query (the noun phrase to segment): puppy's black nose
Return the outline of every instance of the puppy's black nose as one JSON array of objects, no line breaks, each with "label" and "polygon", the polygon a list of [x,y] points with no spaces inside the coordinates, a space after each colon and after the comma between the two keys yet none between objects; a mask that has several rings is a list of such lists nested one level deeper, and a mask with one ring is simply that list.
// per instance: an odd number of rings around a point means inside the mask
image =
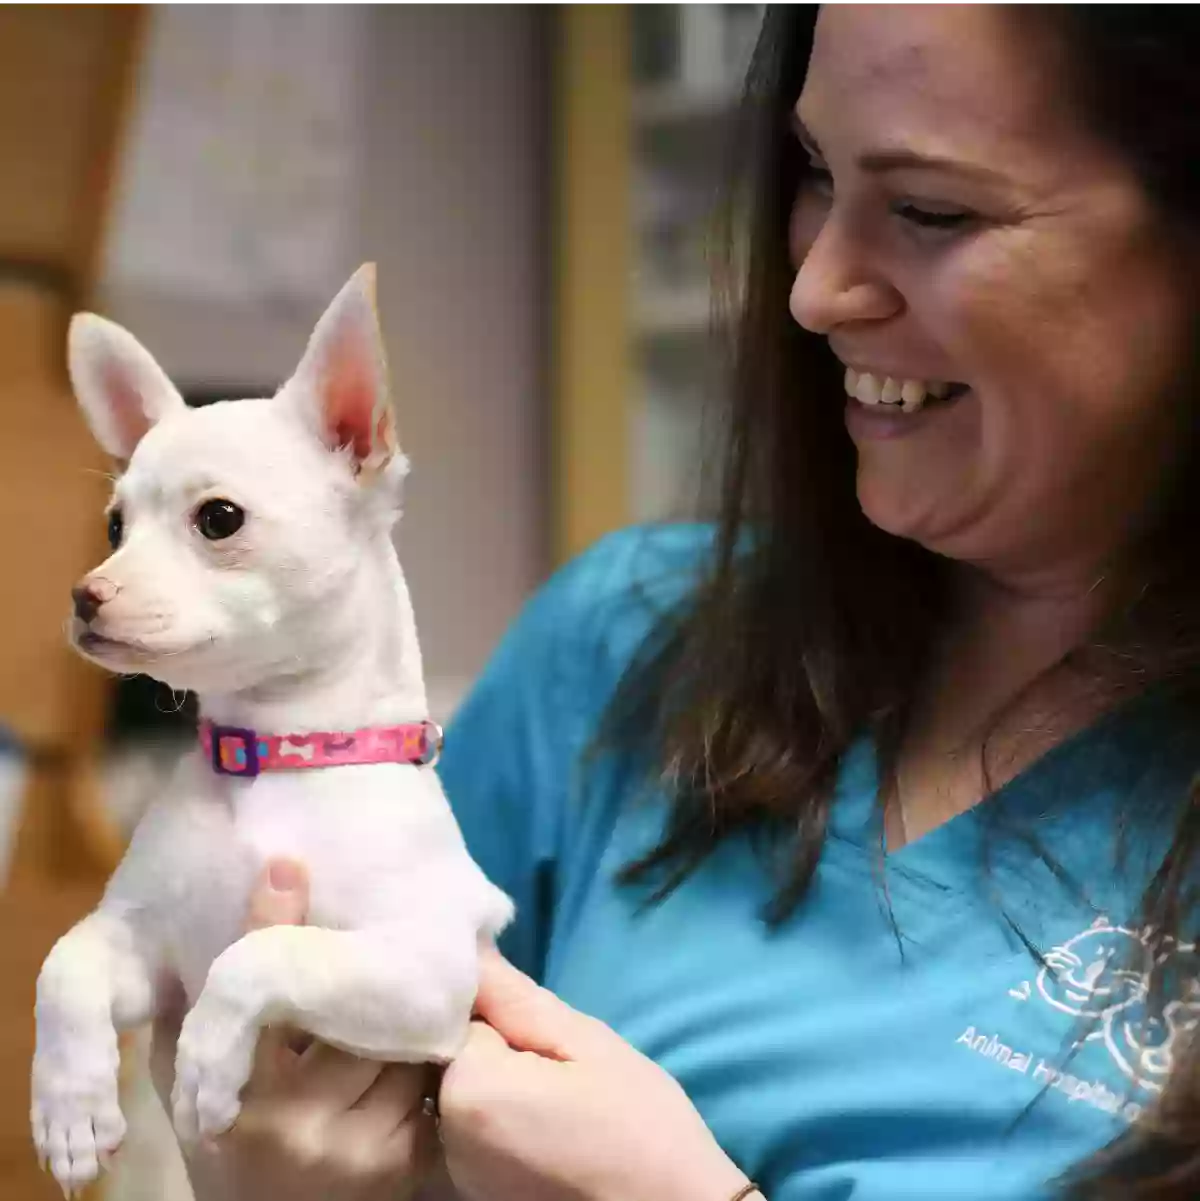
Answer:
[{"label": "puppy's black nose", "polygon": [[75,615],[85,623],[90,623],[96,616],[104,600],[91,586],[80,586],[73,589],[71,594],[73,599]]}]

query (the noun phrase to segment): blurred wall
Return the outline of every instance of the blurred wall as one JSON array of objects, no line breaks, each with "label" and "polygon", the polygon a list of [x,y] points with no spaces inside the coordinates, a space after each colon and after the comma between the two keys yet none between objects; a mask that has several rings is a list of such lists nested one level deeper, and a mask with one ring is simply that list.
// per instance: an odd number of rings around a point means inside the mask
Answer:
[{"label": "blurred wall", "polygon": [[[397,538],[414,598],[435,712],[445,711],[478,669],[546,565],[548,541],[543,328],[545,324],[548,180],[546,15],[528,6],[463,7],[379,6],[370,8],[371,35],[367,61],[365,155],[358,195],[358,260],[379,262],[379,292],[402,443],[414,462],[407,507]],[[121,287],[116,271],[104,291],[104,310],[133,329],[178,380],[193,386],[277,384],[292,370],[317,313],[268,313]]]}]

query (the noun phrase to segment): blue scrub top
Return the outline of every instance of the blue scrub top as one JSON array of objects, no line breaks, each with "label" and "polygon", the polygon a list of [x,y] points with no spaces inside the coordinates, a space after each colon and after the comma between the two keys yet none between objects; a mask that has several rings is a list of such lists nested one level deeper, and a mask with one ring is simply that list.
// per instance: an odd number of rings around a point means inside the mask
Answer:
[{"label": "blue scrub top", "polygon": [[[517,918],[501,940],[505,954],[570,1004],[603,1020],[679,1080],[728,1154],[777,1201],[1025,1201],[1052,1196],[1051,1180],[1116,1136],[1160,1092],[1179,1042],[1200,1017],[1200,985],[1157,1019],[1148,1010],[1143,957],[1170,954],[1193,982],[1200,972],[1195,948],[1165,944],[1131,924],[1156,848],[1116,839],[1117,813],[1180,794],[1200,753],[1153,703],[1132,704],[1058,746],[990,799],[881,860],[877,820],[878,775],[871,743],[861,740],[843,759],[828,838],[813,887],[793,916],[773,928],[762,919],[773,879],[748,838],[732,837],[666,901],[646,907],[645,892],[617,884],[614,873],[657,840],[666,802],[646,794],[644,772],[618,756],[586,754],[617,680],[658,616],[690,589],[713,536],[708,526],[630,529],[607,538],[556,574],[529,602],[451,724],[440,772],[469,848],[488,875],[517,901]],[[987,832],[1009,822],[1030,831],[1077,886],[1069,886],[1029,844]],[[1014,924],[1044,955],[1040,964],[1014,930]]]}]

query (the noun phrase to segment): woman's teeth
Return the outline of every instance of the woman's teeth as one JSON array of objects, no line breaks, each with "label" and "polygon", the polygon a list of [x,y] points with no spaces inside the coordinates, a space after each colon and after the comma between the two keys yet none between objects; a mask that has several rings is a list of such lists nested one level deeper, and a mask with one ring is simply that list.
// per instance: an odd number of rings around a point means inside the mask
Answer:
[{"label": "woman's teeth", "polygon": [[845,374],[845,391],[851,397],[868,406],[886,405],[906,413],[916,412],[923,407],[928,397],[939,399],[946,397],[951,389],[951,385],[937,381],[902,380],[865,373],[860,373],[848,368]]}]

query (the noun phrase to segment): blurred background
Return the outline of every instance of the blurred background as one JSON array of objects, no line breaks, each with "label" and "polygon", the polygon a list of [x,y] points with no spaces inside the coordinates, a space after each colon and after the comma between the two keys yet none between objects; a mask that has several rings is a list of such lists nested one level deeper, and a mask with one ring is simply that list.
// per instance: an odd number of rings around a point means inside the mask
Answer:
[{"label": "blurred background", "polygon": [[[720,340],[712,325],[709,254],[732,116],[761,16],[760,5],[664,6],[4,6],[0,12],[0,518],[7,540],[0,580],[0,1195],[7,1201],[48,1201],[59,1192],[36,1168],[27,1123],[34,976],[53,940],[94,904],[136,818],[194,732],[193,714],[146,680],[113,681],[69,653],[63,634],[71,583],[103,557],[108,465],[84,429],[65,379],[64,335],[71,312],[90,307],[126,324],[159,359],[191,403],[270,394],[289,375],[320,312],[359,263],[374,259],[401,441],[414,465],[398,545],[414,599],[435,718],[445,721],[524,600],[555,565],[626,523],[692,515],[704,500],[701,464],[715,444],[704,414],[721,389]],[[171,1140],[129,1044],[124,1085],[132,1130],[115,1172],[93,1194],[114,1201],[186,1198]]]}]

